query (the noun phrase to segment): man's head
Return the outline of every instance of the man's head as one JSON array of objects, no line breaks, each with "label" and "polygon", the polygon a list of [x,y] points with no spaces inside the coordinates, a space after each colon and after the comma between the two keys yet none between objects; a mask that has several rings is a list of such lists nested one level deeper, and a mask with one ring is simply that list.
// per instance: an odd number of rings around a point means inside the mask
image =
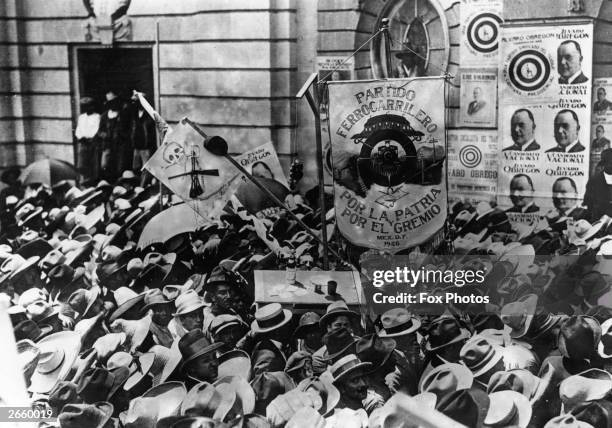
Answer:
[{"label": "man's head", "polygon": [[475,87],[473,91],[473,94],[474,100],[478,101],[481,99],[482,95],[482,89],[479,87]]},{"label": "man's head", "polygon": [[606,98],[606,92],[605,88],[601,87],[597,89],[597,100],[600,102],[604,101]]},{"label": "man's head", "polygon": [[604,132],[604,128],[602,125],[598,125],[595,130],[596,138],[600,139],[601,138],[603,137],[605,130]]},{"label": "man's head", "polygon": [[218,375],[218,368],[219,364],[216,352],[223,344],[219,343],[211,344],[209,340],[205,337],[201,329],[192,329],[179,340],[178,347],[184,362],[183,369],[185,375],[194,377],[202,381],[206,381],[211,383],[215,381]]},{"label": "man's head", "polygon": [[534,190],[533,183],[531,179],[528,175],[522,174],[516,174],[512,179],[510,183],[510,198],[512,202],[515,207],[523,208],[533,201],[533,194]]},{"label": "man's head", "polygon": [[572,110],[565,109],[567,110],[561,110],[556,116],[554,120],[554,136],[556,141],[559,146],[564,148],[578,140],[580,126],[577,114]]},{"label": "man's head", "polygon": [[534,138],[535,123],[533,115],[528,109],[519,109],[514,112],[511,119],[511,136],[515,144],[522,146]]},{"label": "man's head", "polygon": [[198,328],[202,328],[204,319],[204,315],[203,310],[200,308],[193,311],[184,314],[178,315],[181,324],[187,331]]},{"label": "man's head", "polygon": [[566,40],[559,45],[557,52],[558,68],[558,72],[560,76],[567,79],[581,71],[582,55],[580,46],[575,40]]},{"label": "man's head", "polygon": [[566,177],[561,177],[555,181],[552,188],[553,196],[553,205],[562,213],[563,213],[575,206],[578,200],[578,194],[576,185],[573,179]]},{"label": "man's head", "polygon": [[353,353],[343,357],[330,367],[330,371],[334,379],[334,384],[340,392],[341,397],[345,397],[347,400],[360,402],[366,398],[368,386],[366,374],[366,369],[372,366],[370,363],[361,362],[359,358]]},{"label": "man's head", "polygon": [[196,358],[185,365],[185,370],[188,375],[203,381],[214,382],[218,376],[218,368],[219,364],[218,359],[214,352],[210,353],[204,354]]}]

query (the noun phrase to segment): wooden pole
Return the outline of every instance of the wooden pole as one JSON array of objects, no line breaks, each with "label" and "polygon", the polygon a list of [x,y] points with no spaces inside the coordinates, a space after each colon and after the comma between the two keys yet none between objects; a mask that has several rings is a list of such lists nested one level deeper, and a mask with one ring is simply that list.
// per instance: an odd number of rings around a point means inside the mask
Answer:
[{"label": "wooden pole", "polygon": [[384,42],[384,47],[386,68],[387,72],[385,78],[393,78],[393,68],[391,58],[390,42],[389,27],[389,18],[384,18],[381,22],[381,26],[380,30],[381,32],[381,36]]},{"label": "wooden pole", "polygon": [[[159,20],[157,20],[155,30],[155,37],[156,59],[156,87],[155,91],[156,97],[156,105],[158,113],[161,117],[161,106],[160,83],[160,25]],[[160,213],[163,209],[163,185],[160,180],[159,185],[159,201]],[[162,143],[162,136],[160,132],[157,132],[157,148],[161,147]]]}]

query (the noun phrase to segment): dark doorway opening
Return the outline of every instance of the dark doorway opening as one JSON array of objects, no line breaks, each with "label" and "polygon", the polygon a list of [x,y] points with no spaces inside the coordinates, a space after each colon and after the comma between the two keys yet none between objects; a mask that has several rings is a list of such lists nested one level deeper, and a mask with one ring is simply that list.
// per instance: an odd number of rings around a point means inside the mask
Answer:
[{"label": "dark doorway opening", "polygon": [[149,102],[154,105],[153,53],[151,48],[79,48],[77,52],[78,76],[79,93],[81,97],[89,96],[94,98],[99,109],[103,111],[103,104],[105,100],[105,95],[108,91],[112,91],[127,101],[131,96],[134,89],[145,93]]}]

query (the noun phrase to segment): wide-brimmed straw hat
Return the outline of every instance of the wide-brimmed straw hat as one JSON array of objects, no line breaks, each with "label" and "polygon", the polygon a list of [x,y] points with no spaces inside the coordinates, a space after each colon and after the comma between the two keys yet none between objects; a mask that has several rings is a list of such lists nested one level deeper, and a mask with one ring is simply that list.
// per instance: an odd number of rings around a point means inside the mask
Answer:
[{"label": "wide-brimmed straw hat", "polygon": [[371,368],[371,363],[365,362],[361,362],[357,356],[353,354],[348,355],[343,357],[330,367],[330,372],[333,378],[333,383],[335,384],[341,380],[346,376],[351,373],[357,370],[361,369],[365,370]]},{"label": "wide-brimmed straw hat", "polygon": [[78,354],[81,343],[81,338],[78,333],[70,331],[65,331],[52,334],[44,338],[37,343],[37,346],[41,351],[39,360],[35,371],[32,376],[31,381],[30,392],[41,393],[48,393],[55,385],[58,381],[63,380],[68,373]]},{"label": "wide-brimmed straw hat", "polygon": [[420,328],[421,324],[420,320],[409,313],[409,311],[404,308],[395,308],[389,310],[382,314],[381,321],[383,327],[378,333],[380,337],[396,337],[414,333]]},{"label": "wide-brimmed straw hat", "polygon": [[347,305],[345,301],[338,301],[334,302],[327,306],[326,312],[321,318],[319,322],[321,327],[325,330],[327,326],[332,320],[338,316],[346,316],[356,321],[360,320],[360,314],[350,310]]}]

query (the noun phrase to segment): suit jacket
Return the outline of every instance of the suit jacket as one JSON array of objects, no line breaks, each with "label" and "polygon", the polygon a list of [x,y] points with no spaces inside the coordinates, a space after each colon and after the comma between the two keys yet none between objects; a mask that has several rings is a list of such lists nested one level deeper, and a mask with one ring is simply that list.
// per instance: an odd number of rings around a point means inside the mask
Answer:
[{"label": "suit jacket", "polygon": [[[585,147],[579,142],[577,142],[577,144],[571,148],[569,152],[567,153],[574,153],[581,152],[585,150]],[[557,146],[554,147],[550,149],[546,150],[546,153],[553,152],[564,152],[564,149],[557,145]]]},{"label": "suit jacket", "polygon": [[486,102],[484,101],[473,101],[468,105],[468,109],[467,111],[468,115],[472,115],[476,113],[482,109],[486,106]]},{"label": "suit jacket", "polygon": [[[535,140],[529,144],[525,149],[524,151],[535,151],[540,149],[540,146]],[[521,146],[517,144],[513,144],[512,146],[507,147],[502,150],[504,151],[522,151]]]},{"label": "suit jacket", "polygon": [[572,83],[568,83],[566,79],[561,77],[559,77],[559,83],[562,84],[579,84],[586,83],[588,80],[588,78],[581,72]]},{"label": "suit jacket", "polygon": [[586,205],[590,213],[592,221],[596,221],[604,214],[612,216],[612,186],[607,184],[603,172],[599,172],[588,180],[583,201],[584,205]]},{"label": "suit jacket", "polygon": [[591,149],[596,150],[610,148],[610,140],[605,137],[603,137],[599,139],[595,138],[592,143],[591,148]]}]

